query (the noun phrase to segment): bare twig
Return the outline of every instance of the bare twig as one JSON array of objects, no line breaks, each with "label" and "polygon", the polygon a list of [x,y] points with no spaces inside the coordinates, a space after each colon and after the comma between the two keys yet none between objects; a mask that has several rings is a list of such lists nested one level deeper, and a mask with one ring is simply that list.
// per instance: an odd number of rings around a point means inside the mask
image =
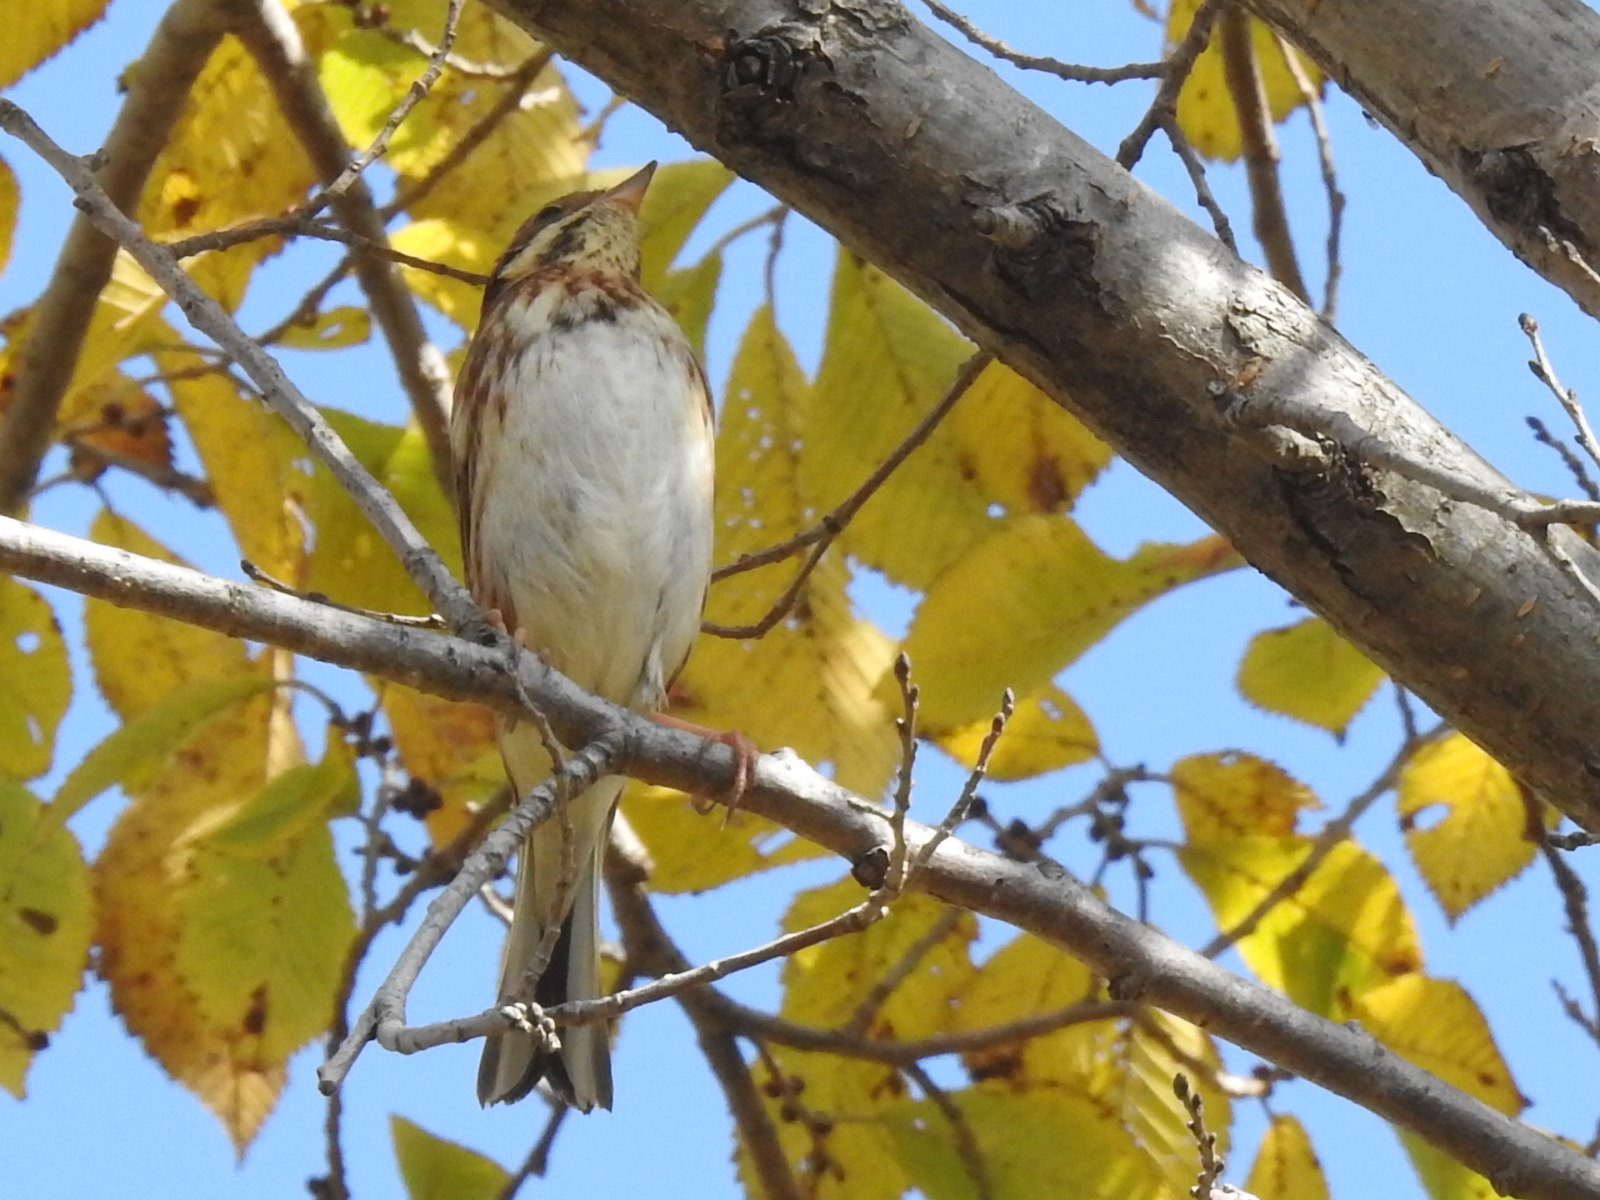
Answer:
[{"label": "bare twig", "polygon": [[[568,759],[562,770],[527,795],[469,857],[444,891],[429,904],[425,917],[356,1023],[318,1071],[319,1086],[325,1095],[337,1089],[367,1041],[375,1039],[387,1049],[405,1054],[419,1047],[405,1024],[405,1003],[412,985],[448,928],[484,882],[497,875],[534,827],[554,812],[558,791],[564,787],[579,791],[616,769],[625,759],[625,742],[620,734],[607,734]],[[499,1023],[490,1022],[490,1028],[505,1028],[506,1017],[497,1010],[490,1010]],[[445,1038],[431,1044],[462,1038]]]},{"label": "bare twig", "polygon": [[1524,313],[1519,316],[1519,326],[1530,342],[1535,358],[1529,362],[1530,370],[1551,392],[1576,429],[1578,444],[1596,463],[1600,463],[1600,447],[1575,390],[1562,386],[1540,336],[1538,323],[1531,315]]},{"label": "bare twig", "polygon": [[1310,302],[1290,233],[1278,171],[1279,151],[1272,127],[1272,118],[1252,34],[1252,15],[1239,4],[1230,4],[1220,16],[1219,35],[1225,79],[1240,125],[1242,150],[1252,202],[1254,231],[1264,251],[1270,273],[1306,303]]},{"label": "bare twig", "polygon": [[1179,94],[1196,60],[1209,41],[1212,28],[1221,13],[1234,0],[1205,0],[1195,12],[1185,36],[1163,61],[1162,80],[1150,107],[1136,127],[1120,144],[1116,158],[1117,164],[1130,171],[1141,157],[1150,137],[1162,122],[1174,118]]},{"label": "bare twig", "polygon": [[1571,449],[1564,440],[1554,436],[1538,416],[1527,416],[1525,420],[1533,434],[1535,441],[1549,448],[1557,454],[1579,488],[1590,501],[1600,501],[1600,485],[1591,477],[1587,465]]},{"label": "bare twig", "polygon": [[[450,0],[440,53],[408,91],[366,153],[354,159],[294,24],[279,0],[256,0],[254,18],[242,25],[239,34],[271,85],[281,110],[322,179],[334,181],[307,204],[305,212],[315,214],[331,203],[340,222],[353,233],[380,247],[387,243],[386,227],[360,174],[386,146],[394,130],[436,80],[453,38],[462,0]],[[442,353],[429,341],[414,300],[391,263],[365,249],[356,257],[355,274],[388,345],[414,416],[428,446],[434,474],[447,498],[455,493],[448,424],[452,380]]]},{"label": "bare twig", "polygon": [[442,33],[422,73],[410,86],[366,150],[352,158],[311,204],[313,210],[319,210],[353,188],[366,169],[387,151],[390,140],[411,111],[426,97],[440,76],[450,56],[464,0],[449,0]]},{"label": "bare twig", "polygon": [[1229,219],[1209,187],[1204,166],[1173,115],[1161,119],[1158,123],[1187,173],[1196,192],[1196,200],[1210,217],[1219,240],[1231,251],[1237,255],[1239,251]]},{"label": "bare twig", "polygon": [[531,82],[551,63],[553,52],[541,49],[505,76],[505,86],[496,102],[462,134],[446,153],[421,176],[414,180],[403,178],[399,181],[394,198],[379,210],[385,221],[412,207],[460,165],[499,128],[508,117],[520,110]]},{"label": "bare twig", "polygon": [[1041,71],[1069,81],[1108,84],[1135,79],[1160,77],[1165,69],[1166,63],[1132,63],[1112,68],[1103,68],[1066,63],[1048,56],[1038,56],[1015,50],[981,30],[966,17],[954,11],[938,0],[922,0],[934,16],[954,28],[971,42],[997,58],[1024,69]]},{"label": "bare twig", "polygon": [[1254,931],[1273,908],[1296,894],[1337,845],[1349,837],[1355,823],[1375,802],[1395,786],[1405,764],[1420,746],[1440,736],[1446,728],[1441,724],[1416,737],[1407,737],[1375,779],[1348,803],[1340,814],[1325,825],[1313,841],[1305,857],[1258,901],[1247,914],[1227,930],[1221,932],[1200,949],[1199,953],[1208,958],[1214,958]]},{"label": "bare twig", "polygon": [[1332,139],[1326,122],[1318,89],[1313,83],[1298,50],[1281,33],[1273,32],[1285,64],[1300,93],[1308,115],[1317,147],[1320,170],[1328,203],[1328,229],[1326,241],[1326,275],[1320,315],[1328,322],[1334,322],[1337,310],[1338,285],[1342,274],[1342,222],[1347,200],[1339,185],[1332,150]]},{"label": "bare twig", "polygon": [[106,195],[83,162],[59,146],[15,103],[0,97],[0,128],[27,144],[64,178],[76,195],[81,211],[99,228],[119,242],[183,310],[193,325],[209,336],[242,367],[274,409],[296,430],[316,457],[329,468],[402,561],[435,608],[455,630],[480,630],[484,626],[475,602],[452,577],[395,501],[352,455],[325,420],[289,380],[277,363],[243,332],[217,302],[200,290],[165,249],[152,242]]},{"label": "bare twig", "polygon": [[[979,351],[969,358],[938,403],[850,496],[808,529],[768,549],[740,556],[735,562],[716,569],[712,575],[713,582],[788,558],[808,547],[814,548],[785,590],[761,620],[749,625],[731,626],[704,621],[703,630],[716,636],[741,639],[759,638],[784,618],[828,548],[862,507],[911,453],[923,444],[993,358],[987,351]],[[775,233],[782,225],[774,224]]]},{"label": "bare twig", "polygon": [[240,567],[243,574],[253,582],[277,592],[371,618],[412,628],[442,630],[447,627],[437,613],[424,616],[380,612],[349,605],[333,600],[320,591],[304,591],[276,578],[249,560],[240,560]]},{"label": "bare twig", "polygon": [[903,1068],[920,1089],[939,1110],[949,1124],[955,1148],[966,1172],[977,1200],[992,1200],[993,1192],[986,1162],[970,1125],[959,1107],[933,1080],[920,1064],[912,1063]]}]

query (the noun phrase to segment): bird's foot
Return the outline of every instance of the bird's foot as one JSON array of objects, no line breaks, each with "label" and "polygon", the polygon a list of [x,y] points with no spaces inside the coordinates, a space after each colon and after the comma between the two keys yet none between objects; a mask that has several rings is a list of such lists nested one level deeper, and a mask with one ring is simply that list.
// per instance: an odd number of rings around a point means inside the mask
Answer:
[{"label": "bird's foot", "polygon": [[734,774],[731,783],[721,797],[694,796],[695,809],[703,814],[710,811],[713,804],[719,801],[724,805],[729,816],[736,812],[753,775],[755,765],[761,752],[753,741],[737,730],[718,730],[663,713],[654,713],[651,718],[659,724],[696,735],[708,743],[718,743],[726,746],[732,751],[734,759]]}]

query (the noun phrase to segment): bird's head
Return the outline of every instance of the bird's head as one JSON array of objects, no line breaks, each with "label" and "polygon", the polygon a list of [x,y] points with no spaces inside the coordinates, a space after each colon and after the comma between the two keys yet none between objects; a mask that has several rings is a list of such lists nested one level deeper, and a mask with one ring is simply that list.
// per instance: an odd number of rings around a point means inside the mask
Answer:
[{"label": "bird's head", "polygon": [[621,275],[637,281],[640,265],[638,212],[657,165],[653,162],[611,189],[573,193],[546,206],[522,225],[497,263],[492,276],[491,289],[545,272],[570,270]]}]

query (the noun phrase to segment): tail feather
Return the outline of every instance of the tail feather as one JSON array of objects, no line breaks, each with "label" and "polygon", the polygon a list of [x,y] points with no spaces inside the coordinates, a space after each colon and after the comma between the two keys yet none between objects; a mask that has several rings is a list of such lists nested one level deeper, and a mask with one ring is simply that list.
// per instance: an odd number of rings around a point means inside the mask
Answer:
[{"label": "tail feather", "polygon": [[[548,925],[559,920],[562,929],[533,998],[542,1007],[600,997],[599,873],[614,806],[626,781],[607,777],[571,801],[569,806],[576,870],[574,885],[568,897],[559,896],[564,833],[559,819],[547,821],[532,833],[520,856],[514,914],[503,957],[498,996],[506,1004],[533,959]],[[585,1112],[613,1104],[608,1031],[602,1023],[560,1029],[561,1048],[554,1053],[538,1051],[534,1036],[516,1029],[487,1039],[480,1062],[477,1093],[481,1104],[510,1103],[524,1098],[543,1077],[566,1103]]]}]

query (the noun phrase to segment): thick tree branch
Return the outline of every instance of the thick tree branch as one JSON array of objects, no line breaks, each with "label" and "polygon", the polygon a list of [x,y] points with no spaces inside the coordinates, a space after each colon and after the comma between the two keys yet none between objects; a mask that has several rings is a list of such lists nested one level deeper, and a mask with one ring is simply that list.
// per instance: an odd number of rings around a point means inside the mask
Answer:
[{"label": "thick tree branch", "polygon": [[[1287,292],[1222,246],[892,0],[849,0],[800,18],[781,0],[496,0],[508,15],[886,269],[1066,406],[1227,537],[1255,566],[1288,588],[1454,724],[1585,827],[1600,831],[1600,646],[1592,636],[1596,606],[1545,546],[1506,520],[1438,489],[1440,480],[1468,481],[1478,495],[1521,495]],[[1295,428],[1355,432],[1321,437],[1326,452],[1301,462],[1275,455],[1228,418],[1257,407],[1300,414]],[[1558,528],[1557,542],[1591,577],[1599,573],[1594,552]],[[1431,484],[1374,463],[1378,450],[1385,462],[1415,461]],[[1317,12],[1352,10],[1360,6],[1325,0]],[[1441,8],[1430,22],[1458,19]]]},{"label": "thick tree branch", "polygon": [[[1153,1003],[1349,1099],[1418,1135],[1487,1177],[1504,1193],[1534,1200],[1600,1200],[1600,1166],[1391,1054],[1366,1033],[1310,1015],[1276,992],[1232,974],[1158,932],[1109,908],[1093,891],[1053,864],[1017,862],[949,838],[911,878],[910,886],[945,901],[1012,924],[1062,947],[1109,981],[1112,999]],[[621,735],[629,749],[628,770],[648,781],[705,795],[724,795],[735,774],[734,754],[727,747],[659,724],[587,695],[529,655],[520,657],[514,678],[503,650],[393,625],[116,550],[0,517],[0,570],[244,638],[268,643],[455,699],[474,699],[516,712],[530,695],[566,745],[588,745],[601,735]],[[891,843],[889,814],[842,789],[790,754],[761,757],[740,804],[853,861]],[[906,820],[905,834],[913,861],[940,831]]]},{"label": "thick tree branch", "polygon": [[1600,252],[1600,15],[1579,0],[1459,0],[1445,5],[1429,0],[1326,0],[1245,0],[1249,7],[1283,32],[1469,204],[1488,229],[1525,262],[1565,291],[1591,315],[1600,316],[1600,282],[1560,249],[1569,240],[1592,265]]},{"label": "thick tree branch", "polygon": [[[14,379],[0,422],[0,513],[19,512],[32,489],[53,430],[57,409],[70,381],[100,293],[109,280],[118,246],[81,214],[74,219],[46,289],[34,305],[30,325],[14,355]],[[165,146],[195,79],[234,18],[225,0],[177,0],[163,17],[143,55],[128,74],[127,95],[100,155],[105,160],[96,177],[118,208],[132,212],[160,150]]]}]

